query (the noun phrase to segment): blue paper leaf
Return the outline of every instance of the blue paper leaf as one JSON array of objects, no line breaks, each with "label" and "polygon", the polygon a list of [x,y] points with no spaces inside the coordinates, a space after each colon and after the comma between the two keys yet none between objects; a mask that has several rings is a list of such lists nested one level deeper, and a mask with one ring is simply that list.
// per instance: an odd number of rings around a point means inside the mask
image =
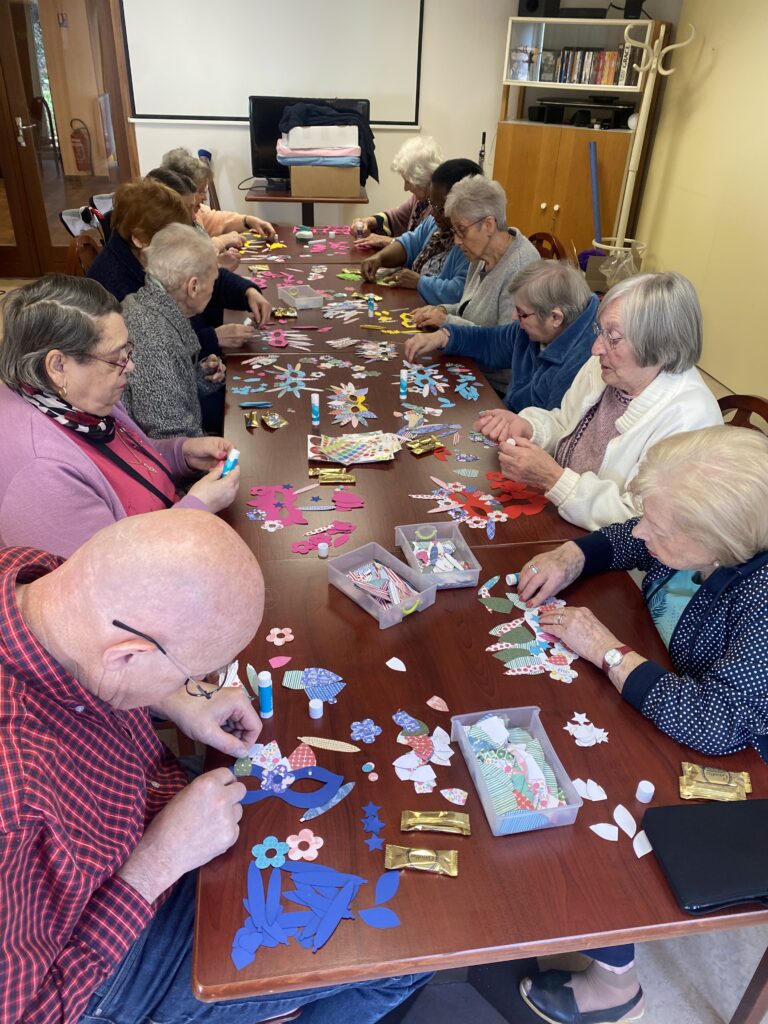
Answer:
[{"label": "blue paper leaf", "polygon": [[231,957],[236,969],[240,970],[252,963],[255,958],[256,952],[261,944],[261,935],[253,926],[250,919],[244,927],[238,930],[234,939],[231,953]]},{"label": "blue paper leaf", "polygon": [[248,871],[248,895],[249,911],[254,922],[258,925],[263,924],[266,919],[263,885],[261,873],[255,862],[251,862]]},{"label": "blue paper leaf", "polygon": [[349,881],[340,891],[329,907],[319,924],[316,932],[312,951],[317,952],[329,939],[339,924],[353,897],[353,884]]},{"label": "blue paper leaf", "polygon": [[273,869],[270,875],[267,892],[266,903],[266,920],[270,925],[275,921],[281,909],[280,903],[282,878],[281,873],[278,869]]},{"label": "blue paper leaf", "polygon": [[388,902],[397,892],[400,880],[400,871],[386,871],[381,875],[377,881],[375,889],[375,904],[381,904]]},{"label": "blue paper leaf", "polygon": [[376,928],[391,928],[400,925],[400,919],[392,910],[386,907],[374,907],[369,909],[357,910],[358,916],[369,925]]}]

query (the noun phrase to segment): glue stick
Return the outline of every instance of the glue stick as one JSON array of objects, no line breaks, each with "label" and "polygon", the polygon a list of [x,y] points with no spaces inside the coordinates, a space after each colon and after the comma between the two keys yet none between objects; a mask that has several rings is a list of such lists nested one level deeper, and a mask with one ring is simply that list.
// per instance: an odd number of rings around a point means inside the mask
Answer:
[{"label": "glue stick", "polygon": [[311,403],[311,423],[314,428],[319,428],[320,424],[320,397],[318,393],[312,393],[310,397]]},{"label": "glue stick", "polygon": [[400,384],[399,395],[401,401],[405,401],[407,397],[408,377],[408,370],[404,368],[400,372]]},{"label": "glue stick", "polygon": [[226,476],[237,466],[240,453],[238,449],[232,448],[227,457],[221,472],[221,479]]},{"label": "glue stick", "polygon": [[367,300],[367,308],[368,318],[371,319],[374,317],[375,309],[375,301],[373,295],[369,293]]},{"label": "glue stick", "polygon": [[262,718],[271,718],[273,715],[273,693],[271,672],[266,671],[260,671],[257,678],[258,683],[259,713]]}]

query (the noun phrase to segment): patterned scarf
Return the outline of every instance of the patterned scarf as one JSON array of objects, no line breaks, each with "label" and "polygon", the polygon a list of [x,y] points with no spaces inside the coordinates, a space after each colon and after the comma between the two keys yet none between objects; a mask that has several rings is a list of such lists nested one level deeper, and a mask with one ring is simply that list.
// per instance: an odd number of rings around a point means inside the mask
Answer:
[{"label": "patterned scarf", "polygon": [[18,391],[24,399],[44,414],[63,426],[80,434],[93,443],[107,443],[114,439],[115,433],[115,422],[113,416],[99,417],[77,409],[61,397],[49,391],[22,384]]},{"label": "patterned scarf", "polygon": [[436,227],[432,235],[413,261],[412,269],[417,272],[434,276],[439,274],[450,250],[453,246],[453,234],[450,228],[442,230]]}]

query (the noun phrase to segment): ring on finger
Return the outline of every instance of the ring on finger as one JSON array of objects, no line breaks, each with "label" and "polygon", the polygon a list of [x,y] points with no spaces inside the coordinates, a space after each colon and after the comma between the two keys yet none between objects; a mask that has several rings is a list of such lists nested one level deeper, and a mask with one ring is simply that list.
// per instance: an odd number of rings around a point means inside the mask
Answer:
[{"label": "ring on finger", "polygon": [[562,626],[563,622],[563,618],[564,618],[562,614],[561,613],[558,617],[557,622],[558,626]]},{"label": "ring on finger", "polygon": [[541,571],[539,569],[536,565],[533,564],[529,565],[529,569],[532,574],[537,574]]}]

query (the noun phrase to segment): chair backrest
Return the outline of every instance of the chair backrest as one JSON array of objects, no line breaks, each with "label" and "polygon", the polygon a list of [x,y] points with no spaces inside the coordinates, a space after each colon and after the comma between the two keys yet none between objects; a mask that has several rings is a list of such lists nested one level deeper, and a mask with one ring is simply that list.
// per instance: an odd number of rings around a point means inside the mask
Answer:
[{"label": "chair backrest", "polygon": [[561,241],[555,236],[547,232],[538,232],[529,236],[529,240],[538,251],[542,259],[551,259],[564,260],[568,257],[565,248]]},{"label": "chair backrest", "polygon": [[83,233],[72,238],[69,244],[66,265],[66,273],[73,276],[86,276],[88,270],[100,252],[103,246],[100,239],[94,233]]},{"label": "chair backrest", "polygon": [[208,196],[210,208],[214,210],[220,210],[221,208],[214,182],[212,164],[212,154],[208,150],[200,149],[198,152],[198,158],[205,163],[211,168],[211,175],[208,187]]},{"label": "chair backrest", "polygon": [[[757,396],[743,395],[727,395],[718,400],[719,407],[727,424],[756,429],[768,434],[768,400]],[[752,415],[756,417],[760,422],[751,422]],[[728,413],[734,414],[726,419]]]}]

